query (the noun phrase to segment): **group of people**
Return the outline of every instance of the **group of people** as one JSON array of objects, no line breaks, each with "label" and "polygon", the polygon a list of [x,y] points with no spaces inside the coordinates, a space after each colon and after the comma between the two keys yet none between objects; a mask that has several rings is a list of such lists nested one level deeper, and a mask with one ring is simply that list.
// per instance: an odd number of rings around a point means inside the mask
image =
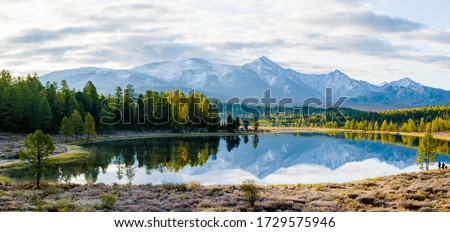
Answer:
[{"label": "group of people", "polygon": [[438,164],[438,169],[441,169],[446,170],[448,168],[443,161],[442,164],[440,161]]}]

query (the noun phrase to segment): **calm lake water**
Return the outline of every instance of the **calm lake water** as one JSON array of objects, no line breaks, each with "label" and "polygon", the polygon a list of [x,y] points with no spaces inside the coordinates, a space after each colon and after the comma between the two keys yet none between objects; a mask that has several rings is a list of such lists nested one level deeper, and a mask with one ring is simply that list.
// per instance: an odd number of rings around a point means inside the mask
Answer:
[{"label": "calm lake water", "polygon": [[[420,170],[420,166],[416,165],[418,138],[387,135],[359,134],[337,134],[333,135],[312,133],[277,133],[245,136],[227,136],[155,138],[100,142],[84,146],[92,154],[86,159],[48,167],[43,179],[51,182],[96,183],[108,183],[159,184],[163,182],[181,182],[198,181],[204,184],[238,184],[247,179],[254,179],[259,184],[345,182]],[[3,174],[17,181],[35,181],[28,169],[5,171]],[[440,141],[439,146],[441,153],[449,153],[449,143]],[[436,160],[450,164],[450,157],[446,155],[439,155]],[[437,168],[436,164],[429,168]]]}]

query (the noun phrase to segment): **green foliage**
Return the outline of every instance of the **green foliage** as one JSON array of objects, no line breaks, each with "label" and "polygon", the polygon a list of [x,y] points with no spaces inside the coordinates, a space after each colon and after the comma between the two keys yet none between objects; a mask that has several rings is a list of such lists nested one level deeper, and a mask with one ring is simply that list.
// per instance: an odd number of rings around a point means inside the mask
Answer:
[{"label": "green foliage", "polygon": [[67,143],[68,139],[68,136],[72,136],[74,134],[74,130],[73,125],[71,121],[68,117],[64,116],[64,118],[62,120],[60,128],[60,134],[65,136],[65,140]]},{"label": "green foliage", "polygon": [[91,137],[95,137],[97,134],[95,126],[95,122],[93,117],[89,112],[86,116],[86,118],[84,124],[84,135],[85,133],[88,137],[86,138],[89,139]]},{"label": "green foliage", "polygon": [[255,180],[245,180],[240,186],[241,191],[242,191],[245,198],[248,206],[250,207],[254,207],[255,206],[255,202],[259,199],[260,195],[260,192],[254,181]]},{"label": "green foliage", "polygon": [[257,120],[259,120],[257,116],[256,115],[253,117],[253,121],[252,121],[254,128],[255,131],[257,131],[259,127],[259,121]]},{"label": "green foliage", "polygon": [[226,122],[226,128],[228,132],[233,133],[235,129],[235,123],[231,115],[228,115]]},{"label": "green foliage", "polygon": [[437,142],[433,137],[431,133],[431,132],[428,131],[423,138],[420,139],[418,150],[416,163],[422,167],[422,169],[424,165],[426,170],[429,170],[429,164],[435,162],[436,158],[436,154]]},{"label": "green foliage", "polygon": [[38,128],[48,132],[51,130],[53,123],[53,117],[51,109],[46,97],[45,97],[43,98],[42,98],[39,104],[38,111],[37,110],[38,116],[38,122],[39,126]]},{"label": "green foliage", "polygon": [[[94,136],[94,132],[106,132],[112,130],[163,130],[170,129],[176,132],[183,130],[207,130],[211,132],[217,131],[220,121],[216,103],[212,105],[205,95],[193,92],[187,95],[178,90],[165,92],[159,92],[148,90],[141,94],[136,102],[136,94],[133,86],[127,85],[125,89],[117,86],[115,96],[103,96],[98,94],[96,88],[92,82],[88,81],[82,91],[71,90],[66,81],[62,80],[59,88],[56,83],[47,83],[43,86],[36,75],[23,77],[12,77],[10,73],[2,70],[0,80],[0,131],[23,132],[32,132],[39,128],[45,132],[60,133],[69,136],[66,129],[61,133],[62,121],[65,116],[72,120],[74,133],[76,138],[84,132],[89,137]],[[83,116],[90,113],[94,123],[89,119],[88,131],[83,131]],[[96,127],[94,131],[92,123]]]},{"label": "green foliage", "polygon": [[117,206],[117,197],[111,193],[109,194],[102,194],[100,197],[100,208],[110,210],[115,209]]},{"label": "green foliage", "polygon": [[36,130],[36,132],[28,135],[24,142],[25,151],[21,150],[20,153],[20,159],[26,161],[30,163],[35,167],[33,171],[37,177],[36,186],[40,189],[40,179],[45,165],[44,161],[49,155],[49,154],[53,152],[55,148],[52,138],[48,135],[44,134],[41,130]]},{"label": "green foliage", "polygon": [[6,185],[10,183],[11,183],[11,181],[8,177],[0,175],[0,185]]},{"label": "green foliage", "polygon": [[80,135],[81,135],[83,131],[83,121],[80,114],[78,110],[74,110],[71,115],[70,119],[72,123],[73,129],[77,140],[79,134]]},{"label": "green foliage", "polygon": [[185,183],[176,183],[168,182],[164,182],[163,181],[162,186],[163,189],[171,191],[171,190],[182,191],[186,191],[187,189],[187,187]]},{"label": "green foliage", "polygon": [[245,130],[248,131],[248,126],[249,128],[250,122],[246,119],[243,120],[243,125]]},{"label": "green foliage", "polygon": [[70,200],[69,197],[64,198],[66,199],[61,199],[57,201],[54,203],[45,205],[41,207],[43,211],[50,212],[73,212],[82,211],[80,207]]}]

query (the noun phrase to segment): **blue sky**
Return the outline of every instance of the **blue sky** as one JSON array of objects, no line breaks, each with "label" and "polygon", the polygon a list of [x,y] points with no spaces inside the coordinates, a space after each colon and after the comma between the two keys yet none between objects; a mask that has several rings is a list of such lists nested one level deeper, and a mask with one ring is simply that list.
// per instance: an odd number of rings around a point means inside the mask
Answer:
[{"label": "blue sky", "polygon": [[338,69],[356,79],[366,80],[374,84],[409,77],[423,84],[450,90],[450,2],[442,0],[372,0],[288,0],[280,1],[252,0],[246,1],[230,0],[215,3],[205,0],[130,1],[102,0],[70,1],[34,1],[16,0],[1,3],[0,11],[2,32],[0,39],[0,69],[6,69],[16,74],[37,73],[41,75],[51,71],[88,66],[115,68],[127,68],[163,60],[176,60],[198,57],[221,63],[242,65],[262,56],[266,56],[286,67],[305,73],[323,73]]}]

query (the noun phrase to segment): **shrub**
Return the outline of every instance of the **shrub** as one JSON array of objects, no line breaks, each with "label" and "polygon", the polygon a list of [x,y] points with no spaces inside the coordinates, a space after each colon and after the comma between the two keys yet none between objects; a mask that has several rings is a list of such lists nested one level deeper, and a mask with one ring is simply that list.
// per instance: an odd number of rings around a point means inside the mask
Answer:
[{"label": "shrub", "polygon": [[254,181],[255,180],[245,180],[240,186],[240,188],[243,193],[246,200],[247,204],[249,207],[253,207],[255,206],[255,202],[259,199],[260,195],[259,189],[257,187]]},{"label": "shrub", "polygon": [[12,182],[11,181],[11,180],[7,177],[0,175],[0,185],[6,185]]},{"label": "shrub", "polygon": [[198,190],[201,186],[201,183],[197,181],[193,181],[186,184],[187,189],[192,190],[190,191],[194,190]]},{"label": "shrub", "polygon": [[44,207],[44,211],[53,212],[73,212],[80,211],[80,208],[67,197],[67,198],[59,200],[56,202],[52,204],[49,204]]},{"label": "shrub", "polygon": [[102,194],[101,196],[101,200],[100,207],[104,209],[108,209],[110,210],[115,208],[116,206],[117,201],[117,197],[116,197],[112,194]]},{"label": "shrub", "polygon": [[162,188],[171,191],[169,190],[186,191],[187,189],[186,184],[184,183],[177,183],[167,182],[163,182],[162,184]]}]

